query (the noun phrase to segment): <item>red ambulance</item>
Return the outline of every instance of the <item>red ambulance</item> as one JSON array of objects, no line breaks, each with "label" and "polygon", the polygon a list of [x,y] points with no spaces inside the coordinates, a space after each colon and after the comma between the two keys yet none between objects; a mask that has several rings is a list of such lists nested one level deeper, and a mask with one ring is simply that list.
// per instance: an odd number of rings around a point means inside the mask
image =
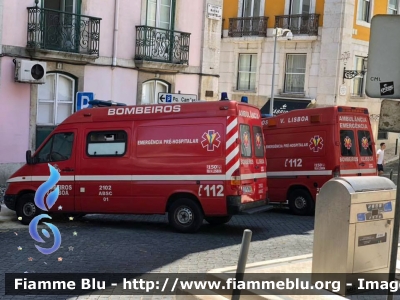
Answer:
[{"label": "red ambulance", "polygon": [[5,203],[8,208],[14,210],[23,224],[27,224],[40,212],[34,201],[35,190],[50,177],[49,164],[58,169],[61,175],[58,185],[60,190],[58,200],[49,211],[54,213],[97,214],[168,214],[169,224],[179,232],[197,232],[204,220],[211,224],[228,223],[232,215],[242,213],[252,214],[270,209],[267,200],[266,162],[262,131],[261,118],[259,109],[249,104],[233,101],[203,102],[138,106],[117,106],[86,108],[75,113],[62,122],[48,137],[33,155],[27,150],[27,163],[10,177],[5,195]]},{"label": "red ambulance", "polygon": [[364,108],[359,108],[340,106],[332,107],[326,107],[294,110],[280,115],[268,118],[263,118],[263,129],[268,167],[267,177],[268,181],[270,203],[288,204],[292,212],[299,215],[303,215],[313,213],[315,206],[316,195],[323,184],[333,177],[344,176],[377,176],[375,145],[372,133],[368,110]]}]

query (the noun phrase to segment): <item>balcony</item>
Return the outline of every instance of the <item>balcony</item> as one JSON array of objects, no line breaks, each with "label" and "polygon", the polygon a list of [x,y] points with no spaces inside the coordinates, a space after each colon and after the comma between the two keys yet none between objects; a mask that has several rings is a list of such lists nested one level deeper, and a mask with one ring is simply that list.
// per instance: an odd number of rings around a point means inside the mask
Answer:
[{"label": "balcony", "polygon": [[147,26],[136,26],[136,46],[135,61],[146,61],[166,63],[181,65],[188,65],[189,59],[190,33],[182,32]]},{"label": "balcony", "polygon": [[294,35],[318,35],[319,18],[319,14],[307,14],[303,15],[285,15],[275,16],[275,26],[279,28],[290,29]]},{"label": "balcony", "polygon": [[230,18],[229,20],[229,24],[228,37],[232,37],[255,36],[266,37],[268,17],[260,16],[262,17],[252,17]]},{"label": "balcony", "polygon": [[48,9],[41,8],[37,7],[28,7],[28,22],[27,43],[26,47],[28,51],[47,50],[84,54],[99,58],[100,26],[100,18],[92,17]]}]

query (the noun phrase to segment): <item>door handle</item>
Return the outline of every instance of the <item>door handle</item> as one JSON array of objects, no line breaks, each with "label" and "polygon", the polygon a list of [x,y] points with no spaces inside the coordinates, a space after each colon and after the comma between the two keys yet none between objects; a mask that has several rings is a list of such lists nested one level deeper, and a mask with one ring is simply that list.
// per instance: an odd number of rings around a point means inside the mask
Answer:
[{"label": "door handle", "polygon": [[63,169],[60,171],[70,172],[74,171],[74,169],[68,167]]}]

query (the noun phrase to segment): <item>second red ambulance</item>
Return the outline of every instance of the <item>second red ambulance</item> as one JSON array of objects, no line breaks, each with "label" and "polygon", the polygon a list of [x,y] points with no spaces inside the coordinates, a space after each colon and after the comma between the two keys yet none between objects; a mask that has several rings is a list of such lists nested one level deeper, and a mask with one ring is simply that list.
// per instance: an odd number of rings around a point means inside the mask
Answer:
[{"label": "second red ambulance", "polygon": [[287,203],[292,211],[296,214],[303,215],[312,213],[315,207],[316,195],[323,184],[333,177],[342,176],[377,176],[375,144],[372,133],[368,110],[364,108],[359,108],[340,106],[327,107],[295,110],[273,117],[263,119],[263,129],[266,147],[266,152],[268,167],[267,175],[270,203]]}]

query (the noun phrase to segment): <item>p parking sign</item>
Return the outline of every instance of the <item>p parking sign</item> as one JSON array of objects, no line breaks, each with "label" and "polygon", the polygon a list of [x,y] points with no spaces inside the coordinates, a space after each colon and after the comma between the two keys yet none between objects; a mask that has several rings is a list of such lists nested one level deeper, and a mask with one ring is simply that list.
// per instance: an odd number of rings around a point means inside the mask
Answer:
[{"label": "p parking sign", "polygon": [[90,92],[77,92],[76,99],[76,111],[78,111],[85,108],[90,108],[91,106],[90,104],[89,106],[89,101],[94,100],[94,93]]}]

